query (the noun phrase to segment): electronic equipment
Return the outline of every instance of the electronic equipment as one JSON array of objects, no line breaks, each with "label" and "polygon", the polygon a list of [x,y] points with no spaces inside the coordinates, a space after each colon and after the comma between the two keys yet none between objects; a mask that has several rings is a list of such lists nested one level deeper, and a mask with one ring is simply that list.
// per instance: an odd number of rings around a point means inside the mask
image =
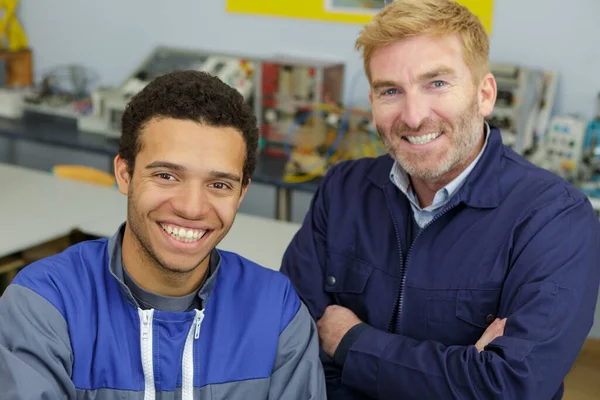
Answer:
[{"label": "electronic equipment", "polygon": [[25,97],[31,93],[31,89],[27,88],[19,89],[9,89],[1,87],[0,90],[0,117],[10,119],[19,119],[23,117],[24,112],[24,108],[23,106]]},{"label": "electronic equipment", "polygon": [[285,170],[284,181],[292,183],[304,182],[324,175],[330,167],[341,161],[370,157],[378,157],[386,152],[380,139],[375,131],[370,110],[331,105],[321,105],[315,112],[325,112],[326,116],[327,132],[324,143],[317,147],[304,147],[298,144],[291,148]]},{"label": "electronic equipment", "polygon": [[89,99],[91,88],[99,81],[99,76],[92,70],[82,65],[74,64],[56,66],[42,74],[41,82],[23,97],[23,119],[36,118],[47,116],[57,117],[75,121],[79,116],[88,112],[91,107]]},{"label": "electronic equipment", "polygon": [[585,136],[583,148],[583,156],[582,171],[580,175],[581,182],[580,189],[589,196],[596,197],[600,197],[600,92],[597,98],[597,109],[595,118],[588,124]]},{"label": "electronic equipment", "polygon": [[584,153],[589,158],[588,163],[596,165],[600,165],[600,92],[597,97],[597,106],[596,115],[594,119],[588,124],[585,137],[584,146]]},{"label": "electronic equipment", "polygon": [[558,75],[547,71],[532,69],[510,64],[495,63],[491,65],[491,72],[495,77],[497,85],[497,98],[493,113],[485,120],[500,129],[504,143],[520,154],[525,155],[533,150],[538,142],[542,139],[553,111],[558,79]]},{"label": "electronic equipment", "polygon": [[586,121],[581,118],[574,116],[557,116],[550,121],[549,128],[544,141],[545,160],[543,167],[570,181],[578,181],[583,159],[584,144],[587,126]]},{"label": "electronic equipment", "polygon": [[338,128],[341,117],[331,106],[338,106],[341,102],[341,96],[344,79],[344,65],[340,63],[283,56],[261,59],[255,81],[256,96],[255,109],[262,137],[262,150],[274,154],[285,154],[290,147],[316,148],[323,145],[329,132]]},{"label": "electronic equipment", "polygon": [[152,53],[120,86],[115,88],[103,87],[94,90],[91,95],[93,112],[89,115],[78,116],[78,128],[83,131],[103,134],[112,137],[121,137],[121,117],[129,100],[154,79],[167,73],[179,70],[195,70],[204,71],[218,77],[224,82],[235,88],[248,100],[253,94],[253,87],[252,74],[254,69],[253,62],[245,58],[226,55],[213,54],[197,51],[164,47],[158,47]]}]

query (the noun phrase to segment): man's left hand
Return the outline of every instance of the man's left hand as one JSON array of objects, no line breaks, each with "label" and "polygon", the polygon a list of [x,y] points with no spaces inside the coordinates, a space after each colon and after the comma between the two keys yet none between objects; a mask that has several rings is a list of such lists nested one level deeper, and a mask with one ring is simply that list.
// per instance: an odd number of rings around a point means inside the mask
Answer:
[{"label": "man's left hand", "polygon": [[329,305],[326,309],[322,317],[318,320],[317,325],[318,331],[321,341],[322,348],[329,356],[333,357],[336,350],[345,334],[354,326],[362,322],[350,309],[336,305]]}]

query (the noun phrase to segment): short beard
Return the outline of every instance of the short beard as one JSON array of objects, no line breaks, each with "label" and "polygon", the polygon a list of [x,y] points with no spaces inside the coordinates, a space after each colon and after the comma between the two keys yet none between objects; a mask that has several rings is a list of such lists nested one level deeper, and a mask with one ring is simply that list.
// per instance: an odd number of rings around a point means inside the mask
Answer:
[{"label": "short beard", "polygon": [[454,127],[443,121],[438,122],[426,119],[417,129],[411,129],[403,123],[395,123],[392,127],[389,137],[399,140],[404,136],[421,132],[443,132],[453,134],[448,137],[451,142],[451,146],[433,166],[427,168],[419,167],[417,162],[412,161],[410,154],[404,155],[399,154],[394,147],[392,142],[384,135],[381,127],[377,125],[376,130],[386,150],[410,176],[424,180],[434,180],[438,179],[466,161],[477,145],[481,136],[481,127],[478,122],[476,127],[475,122],[479,113],[479,107],[476,96],[465,112]]},{"label": "short beard", "polygon": [[171,277],[178,276],[185,277],[199,266],[210,254],[210,253],[196,265],[190,269],[181,270],[171,266],[165,261],[160,259],[154,250],[152,245],[148,237],[144,236],[140,230],[142,223],[140,215],[135,204],[135,198],[132,185],[129,186],[128,196],[127,217],[132,234],[139,245],[139,249],[142,260],[146,260],[157,268],[163,275]]}]

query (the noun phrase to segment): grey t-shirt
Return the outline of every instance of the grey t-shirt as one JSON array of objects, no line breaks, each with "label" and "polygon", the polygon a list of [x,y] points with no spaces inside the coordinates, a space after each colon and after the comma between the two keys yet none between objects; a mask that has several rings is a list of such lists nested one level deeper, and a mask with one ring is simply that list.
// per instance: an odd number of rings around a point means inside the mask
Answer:
[{"label": "grey t-shirt", "polygon": [[210,256],[210,260],[208,270],[202,283],[196,290],[189,294],[181,297],[162,296],[148,291],[138,285],[130,275],[121,260],[121,266],[123,273],[124,282],[128,287],[141,308],[144,309],[155,309],[172,312],[178,312],[189,311],[195,309],[203,309],[203,304],[208,296],[208,293],[204,297],[201,289],[206,286],[209,280],[213,281],[214,274],[219,264],[220,257],[217,251],[213,250]]}]

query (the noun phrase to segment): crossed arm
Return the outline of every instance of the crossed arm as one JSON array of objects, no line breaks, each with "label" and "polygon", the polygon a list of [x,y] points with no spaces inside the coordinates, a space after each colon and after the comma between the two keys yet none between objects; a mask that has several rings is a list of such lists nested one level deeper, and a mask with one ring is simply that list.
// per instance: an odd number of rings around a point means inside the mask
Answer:
[{"label": "crossed arm", "polygon": [[[326,354],[333,358],[338,350],[341,341],[351,329],[363,323],[350,309],[336,305],[331,305],[326,308],[322,317],[318,320],[317,325],[319,336],[321,341],[321,345]],[[503,336],[507,318],[498,318],[491,324],[490,324],[480,338],[474,345],[479,353],[483,351],[492,341],[498,337]]]}]

